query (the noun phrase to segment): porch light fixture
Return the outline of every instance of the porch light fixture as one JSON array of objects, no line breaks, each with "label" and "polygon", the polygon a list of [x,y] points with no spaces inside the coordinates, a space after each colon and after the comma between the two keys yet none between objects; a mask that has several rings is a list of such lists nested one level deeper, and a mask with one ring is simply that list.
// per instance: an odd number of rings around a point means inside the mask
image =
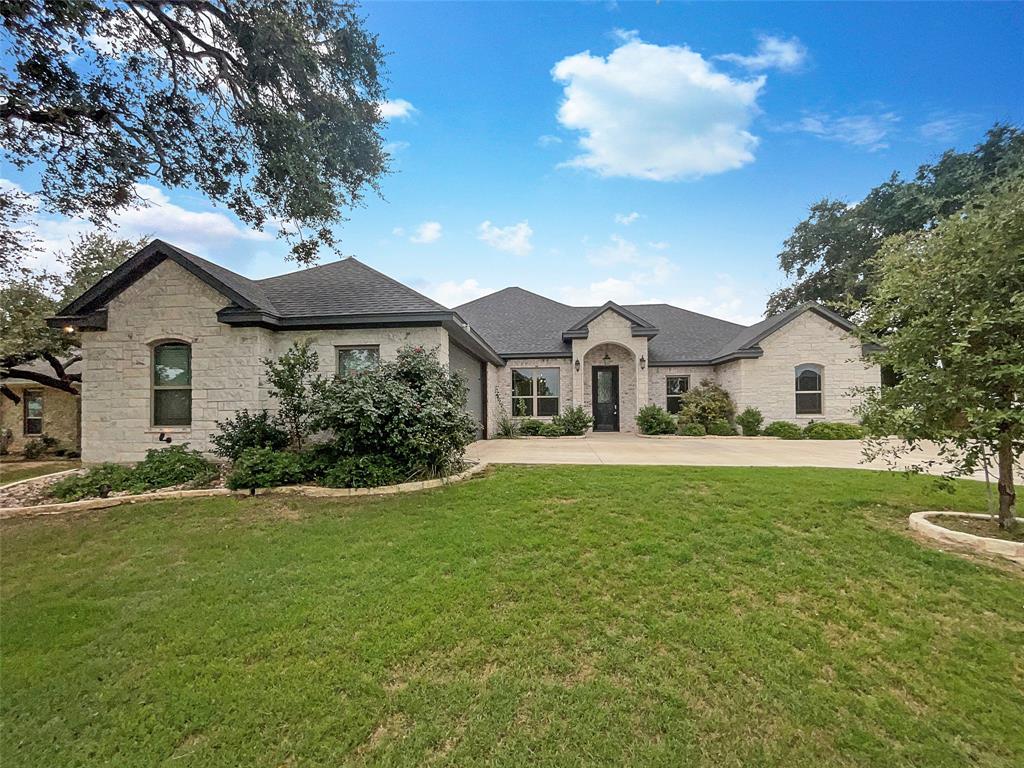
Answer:
[{"label": "porch light fixture", "polygon": [[606,352],[602,358],[602,362],[606,364],[610,363],[611,361],[610,355]]},{"label": "porch light fixture", "polygon": [[576,359],[575,362],[574,367],[576,372],[579,372],[581,368],[581,363],[579,359]]},{"label": "porch light fixture", "polygon": [[646,360],[644,356],[641,356],[639,363],[641,370],[644,370],[646,367]]},{"label": "porch light fixture", "polygon": [[63,327],[63,331],[67,334],[70,334],[74,332],[74,327],[70,325]]}]

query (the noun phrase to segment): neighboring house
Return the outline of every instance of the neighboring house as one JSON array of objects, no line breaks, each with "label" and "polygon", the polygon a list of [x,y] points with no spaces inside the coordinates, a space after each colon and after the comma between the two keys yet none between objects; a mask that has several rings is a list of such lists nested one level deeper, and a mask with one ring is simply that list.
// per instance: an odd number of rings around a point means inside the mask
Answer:
[{"label": "neighboring house", "polygon": [[493,436],[501,412],[548,418],[575,404],[596,414],[595,430],[634,431],[637,409],[650,401],[674,410],[683,391],[707,377],[727,387],[740,407],[759,406],[767,419],[853,421],[851,387],[879,384],[879,368],[867,361],[848,321],[816,305],[806,305],[748,328],[667,305],[570,307],[518,288],[506,289],[451,310],[352,258],[264,280],[251,280],[157,239],[49,320],[54,327],[72,326],[82,331],[82,448],[84,461],[134,461],[166,438],[206,451],[216,423],[242,408],[273,408],[261,360],[282,354],[297,340],[311,338],[320,358],[321,373],[343,375],[380,359],[392,359],[406,343],[437,350],[440,361],[463,373],[469,383],[467,408],[481,425],[480,436]]},{"label": "neighboring house", "polygon": [[[0,382],[19,402],[15,402],[5,394],[0,397],[0,431],[10,436],[9,451],[13,453],[21,452],[26,442],[46,435],[57,440],[58,447],[78,451],[80,444],[80,397],[65,391],[42,385],[29,379],[12,376],[5,370],[0,370]],[[53,376],[54,372],[49,363],[40,359],[16,366],[18,370],[35,372],[47,376]],[[80,373],[81,363],[74,362],[66,367],[66,374]]]}]

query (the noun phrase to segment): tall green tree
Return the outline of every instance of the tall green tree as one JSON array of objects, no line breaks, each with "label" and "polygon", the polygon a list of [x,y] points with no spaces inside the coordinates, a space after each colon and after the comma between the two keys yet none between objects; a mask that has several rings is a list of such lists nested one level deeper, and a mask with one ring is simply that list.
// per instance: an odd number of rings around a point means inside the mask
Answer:
[{"label": "tall green tree", "polygon": [[[76,354],[81,342],[78,335],[47,327],[45,320],[140,249],[146,243],[146,238],[136,241],[114,239],[102,231],[80,235],[68,250],[56,255],[62,270],[58,272],[26,272],[0,286],[0,365],[10,377],[23,378],[76,395],[81,375],[68,373],[65,369],[82,358]],[[26,369],[23,364],[36,359],[48,361],[52,374]],[[1,392],[7,398],[17,402],[18,398],[8,387]]]},{"label": "tall green tree", "polygon": [[895,173],[884,183],[874,188],[857,204],[826,198],[811,206],[809,217],[797,225],[778,256],[780,266],[793,283],[769,296],[765,315],[775,314],[809,300],[820,302],[848,316],[854,316],[876,282],[873,260],[886,238],[897,234],[927,230],[945,217],[963,208],[974,195],[982,194],[1000,180],[1024,169],[1024,132],[1015,127],[998,124],[988,131],[985,139],[969,152],[946,151],[935,163],[922,165],[913,179],[905,180]]},{"label": "tall green tree", "polygon": [[[1024,451],[1024,176],[1023,172],[1000,184],[995,192],[981,196],[962,211],[946,217],[930,230],[898,235],[886,240],[874,265],[878,277],[866,303],[867,310],[861,328],[865,334],[886,337],[879,361],[902,373],[895,385],[869,393],[862,410],[866,428],[877,438],[869,450],[895,458],[909,453],[922,440],[938,441],[943,458],[960,474],[970,473],[994,459],[998,467],[999,519],[1005,529],[1014,526],[1016,502],[1014,472]],[[907,442],[893,444],[883,438],[894,434]]]},{"label": "tall green tree", "polygon": [[[137,202],[136,183],[152,179],[167,187],[189,186],[228,206],[244,223],[259,229],[273,221],[293,243],[292,255],[301,262],[312,262],[320,245],[334,245],[332,229],[386,170],[387,158],[380,135],[383,54],[376,37],[365,29],[355,3],[335,0],[17,0],[0,3],[0,44],[6,53],[0,65],[0,146],[4,158],[19,168],[41,168],[41,201],[59,214],[88,216],[99,225],[113,212]],[[13,207],[0,200],[0,215]]]}]

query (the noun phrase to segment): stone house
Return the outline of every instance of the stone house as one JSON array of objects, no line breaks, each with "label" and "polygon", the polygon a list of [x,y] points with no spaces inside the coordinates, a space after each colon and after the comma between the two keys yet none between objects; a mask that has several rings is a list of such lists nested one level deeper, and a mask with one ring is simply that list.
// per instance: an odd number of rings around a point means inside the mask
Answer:
[{"label": "stone house", "polygon": [[[57,441],[57,448],[78,451],[80,444],[80,397],[74,394],[43,385],[33,380],[12,375],[5,370],[0,372],[0,383],[13,397],[5,395],[0,396],[0,432],[7,437],[7,450],[13,453],[20,453],[28,441],[41,439],[44,435]],[[34,371],[40,374],[52,376],[54,371],[45,360],[35,360],[16,367],[20,371]],[[73,374],[80,372],[80,364],[76,362],[67,366],[66,373]]]},{"label": "stone house", "polygon": [[519,288],[508,288],[451,310],[352,258],[262,280],[251,280],[157,239],[49,320],[54,327],[75,327],[82,335],[82,448],[84,461],[134,461],[169,439],[206,451],[216,423],[240,409],[273,408],[260,360],[282,354],[296,339],[312,339],[324,374],[340,376],[381,359],[392,359],[403,344],[433,348],[442,362],[463,373],[468,383],[468,409],[480,424],[479,437],[493,437],[500,412],[547,419],[576,404],[595,414],[595,430],[633,432],[638,408],[652,402],[675,411],[681,393],[704,378],[715,380],[731,391],[739,407],[757,406],[768,419],[854,421],[852,387],[879,384],[879,368],[870,362],[847,321],[817,305],[806,305],[748,327],[662,304],[573,308]]}]

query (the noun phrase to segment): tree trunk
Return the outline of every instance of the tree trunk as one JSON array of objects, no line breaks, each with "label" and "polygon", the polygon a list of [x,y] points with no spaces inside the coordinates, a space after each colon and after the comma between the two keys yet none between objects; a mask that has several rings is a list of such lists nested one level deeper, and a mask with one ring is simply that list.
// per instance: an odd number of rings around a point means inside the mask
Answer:
[{"label": "tree trunk", "polygon": [[999,472],[998,486],[999,494],[999,526],[1006,530],[1012,529],[1016,523],[1015,516],[1016,495],[1014,485],[1014,460],[1012,448],[1012,440],[1008,434],[1004,434],[1000,441],[998,454]]}]

